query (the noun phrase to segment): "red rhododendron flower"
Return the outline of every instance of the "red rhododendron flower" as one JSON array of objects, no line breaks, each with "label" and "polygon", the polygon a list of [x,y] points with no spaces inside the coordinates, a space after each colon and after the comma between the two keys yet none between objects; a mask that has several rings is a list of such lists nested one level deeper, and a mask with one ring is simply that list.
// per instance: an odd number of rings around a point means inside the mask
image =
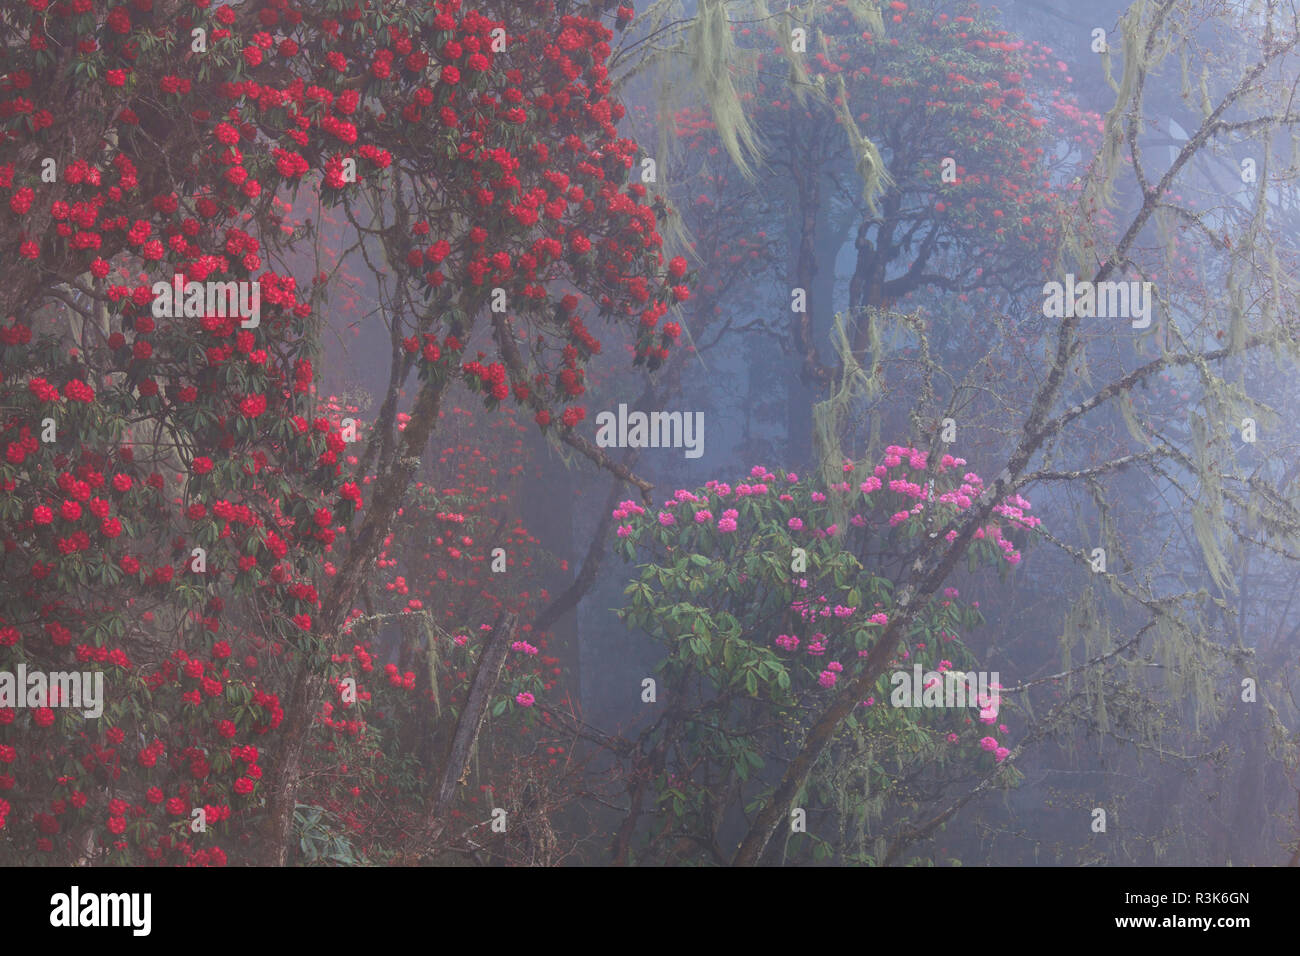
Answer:
[{"label": "red rhododendron flower", "polygon": [[76,401],[86,403],[92,402],[95,397],[95,393],[92,388],[78,379],[72,379],[64,386],[63,393],[67,398]]},{"label": "red rhododendron flower", "polygon": [[243,415],[248,418],[255,418],[261,415],[266,409],[267,405],[266,396],[259,394],[246,396],[240,403],[240,410]]}]

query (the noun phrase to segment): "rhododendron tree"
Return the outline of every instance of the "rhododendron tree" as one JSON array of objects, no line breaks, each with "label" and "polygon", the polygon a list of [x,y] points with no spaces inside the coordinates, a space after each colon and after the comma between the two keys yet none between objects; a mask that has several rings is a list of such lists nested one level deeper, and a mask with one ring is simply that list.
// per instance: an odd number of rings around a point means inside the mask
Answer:
[{"label": "rhododendron tree", "polygon": [[[255,748],[233,758],[228,748],[262,746],[284,717],[276,691],[256,686],[256,648],[304,648],[311,631],[317,578],[340,521],[362,503],[358,492],[339,484],[340,435],[312,412],[312,367],[301,355],[310,309],[292,277],[267,265],[273,245],[252,220],[281,177],[238,149],[240,138],[283,133],[250,102],[241,118],[245,90],[213,75],[175,80],[176,25],[157,26],[147,4],[99,12],[80,4],[58,4],[49,17],[35,7],[12,29],[31,39],[6,78],[0,171],[8,195],[4,292],[14,312],[3,337],[5,416],[4,578],[28,583],[6,593],[3,617],[15,632],[5,659],[56,672],[79,665],[106,671],[106,714],[94,725],[63,709],[52,726],[5,712],[18,757],[5,781],[24,821],[37,820],[34,847],[64,861],[140,851],[156,859],[222,862],[213,840],[232,803],[239,817],[260,803],[263,774]],[[256,318],[155,309],[154,281],[176,278],[260,285],[261,307]],[[233,10],[200,11],[199,23],[228,51]],[[192,122],[166,128],[167,153],[158,153],[156,94]],[[60,104],[58,119],[47,123],[31,96]],[[206,801],[221,811],[207,814],[210,829],[190,815]]]},{"label": "rhododendron tree", "polygon": [[[396,225],[375,237],[396,275],[388,326],[394,356],[388,395],[378,414],[369,453],[377,458],[372,505],[322,607],[322,628],[336,630],[352,607],[360,580],[392,524],[450,381],[456,378],[480,393],[489,409],[510,398],[532,411],[539,427],[560,429],[563,439],[605,465],[604,455],[573,431],[586,411],[572,400],[583,394],[582,365],[600,346],[577,312],[585,299],[605,318],[629,321],[636,330],[636,362],[654,367],[665,358],[670,339],[656,326],[679,294],[662,255],[656,223],[667,207],[626,176],[637,147],[614,128],[623,108],[611,98],[605,64],[612,32],[596,18],[556,14],[549,3],[521,7],[503,3],[497,18],[449,4],[431,19],[399,7],[375,34],[360,32],[327,40],[333,61],[371,63],[371,75],[359,81],[366,91],[346,123],[374,133],[399,159],[384,180],[358,191],[355,207],[345,181],[332,181],[350,217],[356,208],[381,209]],[[285,831],[307,717],[321,687],[306,667],[296,680],[285,749],[285,787],[272,810],[273,825]],[[396,434],[397,394],[413,371],[420,382],[405,429]],[[405,56],[406,72],[373,67],[395,53]],[[327,91],[342,81],[329,73],[319,79]],[[495,351],[496,361],[473,346],[478,340]]]},{"label": "rhododendron tree", "polygon": [[[186,662],[202,658],[224,629],[247,630],[288,654],[284,731],[265,781],[239,784],[242,798],[270,800],[266,858],[283,859],[308,731],[327,679],[314,662],[330,652],[400,506],[450,381],[466,382],[493,407],[513,394],[542,420],[553,406],[564,430],[582,420],[580,363],[600,347],[575,314],[582,294],[607,316],[638,328],[638,362],[660,363],[668,342],[654,327],[678,294],[660,253],[655,221],[667,208],[623,180],[635,149],[612,125],[622,113],[603,75],[611,31],[594,17],[557,15],[549,3],[466,10],[453,0],[428,7],[305,9],[284,1],[253,7],[135,3],[106,10],[80,3],[36,4],[5,23],[6,65],[0,183],[6,193],[3,292],[16,311],[4,333],[6,579],[27,578],[31,586],[5,600],[4,624],[19,631],[4,651],[48,666],[72,662],[72,645],[152,644],[155,629],[176,634]],[[400,379],[418,368],[421,384],[404,432],[395,433],[396,406],[382,408],[373,447],[383,446],[369,491],[343,470],[344,438],[315,408],[309,351],[326,293],[269,264],[287,242],[279,197],[310,181],[326,205],[403,198],[406,227],[384,236],[408,293],[427,303],[392,320]],[[261,316],[155,314],[155,281],[259,283]],[[240,699],[223,683],[213,696],[244,708],[236,734],[267,728],[266,703]],[[490,320],[495,359],[466,349]],[[33,780],[21,813],[54,797]],[[511,314],[486,313],[493,289],[506,291]],[[54,419],[55,440],[38,440],[45,420]],[[515,341],[516,331],[542,335],[537,345]],[[166,642],[150,653],[157,662],[172,655]],[[134,721],[149,709],[128,700]],[[64,838],[60,855],[83,851]],[[361,511],[355,542],[346,532]],[[88,853],[107,842],[91,835]]]},{"label": "rhododendron tree", "polygon": [[[1023,289],[1051,266],[1060,235],[1059,212],[1067,194],[1061,173],[1084,159],[1097,142],[1101,118],[1080,109],[1068,92],[1069,79],[1047,47],[1018,38],[975,4],[954,8],[922,2],[891,5],[882,20],[863,15],[859,4],[842,1],[728,24],[730,41],[745,60],[747,84],[736,103],[759,143],[768,209],[756,222],[785,221],[790,234],[789,285],[804,290],[806,307],[786,311],[805,377],[825,387],[835,379],[835,369],[822,356],[832,291],[826,261],[852,240],[857,256],[848,290],[853,353],[862,361],[873,337],[866,310],[886,308],[914,292],[932,290],[959,302],[988,300],[1006,307],[1006,295]],[[713,110],[693,124],[692,148],[719,157],[718,165],[743,174],[749,164],[726,164],[729,117]],[[684,207],[710,213],[712,176],[700,183],[688,157],[682,172]],[[676,117],[662,116],[660,123],[683,132]],[[807,36],[799,48],[790,39],[797,29]],[[700,143],[702,129],[712,130],[708,143]]]},{"label": "rhododendron tree", "polygon": [[[296,830],[310,817],[313,852],[373,862],[412,860],[463,849],[460,827],[439,842],[429,837],[428,800],[495,617],[504,610],[520,615],[519,640],[513,641],[491,707],[493,731],[479,738],[474,778],[493,791],[495,803],[482,810],[485,797],[472,794],[447,812],[483,846],[484,837],[467,816],[502,805],[540,824],[567,800],[555,751],[566,747],[546,727],[549,716],[526,709],[519,699],[567,705],[554,690],[561,674],[560,660],[548,652],[549,635],[535,632],[532,623],[551,598],[541,578],[553,563],[537,549],[538,541],[519,521],[512,488],[527,485],[519,434],[527,430],[509,410],[482,423],[485,414],[455,405],[440,412],[438,458],[429,458],[399,514],[401,534],[390,534],[362,588],[362,608],[348,618],[326,672],[327,698],[319,704],[304,760],[308,769],[295,814]],[[539,849],[521,841],[494,840],[485,850],[512,862]],[[526,786],[554,793],[553,801],[518,804]],[[322,405],[332,416],[359,415],[360,409],[329,398]],[[511,573],[496,574],[490,570],[497,548]],[[541,756],[537,740],[544,738],[553,754]]]},{"label": "rhododendron tree", "polygon": [[[954,9],[921,2],[890,10],[881,25],[863,21],[852,3],[835,3],[728,23],[730,39],[749,67],[737,104],[758,136],[761,171],[747,178],[744,165],[730,161],[726,143],[727,117],[699,103],[656,118],[671,131],[673,193],[703,265],[688,326],[692,342],[762,345],[764,367],[787,372],[788,461],[810,455],[812,403],[839,388],[846,370],[861,369],[871,381],[910,393],[924,386],[912,365],[922,333],[950,376],[970,369],[1029,385],[1030,374],[1005,352],[1024,349],[1045,329],[1041,319],[1018,308],[1020,298],[1051,270],[1062,233],[1062,208],[1078,195],[1070,179],[1082,170],[1099,137],[1102,118],[1079,108],[1069,89],[1070,78],[1046,46],[1017,38],[991,13],[971,4]],[[887,312],[895,307],[927,309],[918,331]],[[793,29],[807,32],[807,52],[790,49]],[[910,427],[901,414],[884,418],[884,432]],[[794,360],[768,346],[786,340],[795,344]],[[882,417],[901,412],[896,403],[880,403]],[[735,282],[748,269],[762,276],[757,282]],[[849,256],[848,286],[836,280]],[[839,322],[846,337],[846,355],[839,355]],[[971,339],[999,347],[970,349]]]},{"label": "rhododendron tree", "polygon": [[[639,825],[636,812],[624,820],[618,852],[660,862],[681,852],[676,841],[685,833],[703,861],[727,862],[738,812],[766,796],[772,780],[766,768],[802,740],[832,688],[870,672],[871,689],[838,728],[800,794],[798,806],[828,808],[786,844],[788,858],[866,862],[880,859],[875,837],[906,818],[904,790],[932,786],[936,800],[965,773],[986,773],[1010,752],[988,730],[995,720],[1007,725],[996,688],[972,710],[891,706],[892,672],[916,666],[935,674],[971,671],[979,663],[962,638],[981,624],[979,607],[962,602],[953,587],[917,606],[898,646],[878,649],[898,602],[893,582],[934,528],[969,510],[985,486],[963,459],[945,454],[930,472],[925,452],[889,445],[882,461],[871,469],[845,462],[842,481],[830,484],[758,466],[736,483],[713,481],[695,491],[681,489],[657,510],[625,500],[615,512],[622,555],[642,565],[621,613],[629,627],[663,644],[665,655],[657,675],[667,710],[645,737],[630,781],[649,790],[667,823],[652,820],[646,848],[639,851],[632,837]],[[996,518],[979,529],[970,551],[972,565],[1015,566],[1022,554],[1004,534],[1038,527],[1027,502],[1016,496],[998,505]],[[1015,783],[1009,767],[1003,784]]]}]

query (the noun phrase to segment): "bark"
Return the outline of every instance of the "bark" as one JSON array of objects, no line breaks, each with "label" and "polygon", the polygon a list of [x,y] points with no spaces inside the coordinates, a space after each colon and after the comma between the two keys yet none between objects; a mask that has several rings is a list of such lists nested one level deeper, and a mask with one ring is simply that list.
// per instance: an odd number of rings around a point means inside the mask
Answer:
[{"label": "bark", "polygon": [[[631,843],[635,835],[637,824],[642,813],[647,789],[655,778],[662,774],[666,765],[669,742],[673,739],[678,726],[681,708],[673,704],[662,718],[663,732],[648,754],[643,750],[655,727],[643,733],[633,760],[633,769],[628,779],[629,807],[628,813],[617,831],[611,848],[615,866],[627,866],[631,864]],[[679,695],[672,693],[671,698],[676,701]]]},{"label": "bark", "polygon": [[445,828],[444,818],[451,806],[458,787],[463,784],[470,757],[489,704],[497,686],[519,621],[518,614],[499,614],[479,659],[466,702],[459,719],[444,763],[433,807],[428,818],[431,842],[436,842]]},{"label": "bark", "polygon": [[804,289],[806,299],[803,313],[791,312],[791,330],[796,349],[802,359],[801,376],[805,381],[828,385],[831,379],[831,371],[822,362],[816,343],[814,322],[813,284],[818,271],[816,248],[817,225],[821,201],[821,193],[818,168],[811,168],[798,179],[797,188],[799,214],[798,241],[795,268],[795,287]]},{"label": "bark", "polygon": [[[593,535],[579,572],[572,583],[545,608],[533,623],[534,632],[546,631],[577,605],[594,584],[608,549],[606,543],[609,529],[613,522],[612,513],[618,501],[622,486],[622,480],[616,476],[612,482],[599,524]],[[634,463],[637,452],[631,452],[625,461],[629,467]]]},{"label": "bark", "polygon": [[[380,552],[438,418],[438,414],[446,383],[430,379],[424,383],[402,439],[401,454],[391,470],[379,476],[363,524],[332,584],[321,610],[321,641],[326,648],[334,645],[364,578]],[[308,655],[301,655],[286,717],[278,761],[277,780],[269,801],[260,862],[265,865],[284,866],[287,860],[293,813],[302,776],[302,760],[311,723],[319,707],[325,687],[324,675],[315,670]]]}]

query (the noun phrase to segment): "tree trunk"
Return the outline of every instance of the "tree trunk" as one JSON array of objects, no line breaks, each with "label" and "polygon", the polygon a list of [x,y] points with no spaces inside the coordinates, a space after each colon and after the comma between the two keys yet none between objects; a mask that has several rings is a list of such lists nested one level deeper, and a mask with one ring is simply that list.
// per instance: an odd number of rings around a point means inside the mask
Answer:
[{"label": "tree trunk", "polygon": [[[391,469],[379,476],[362,525],[324,601],[320,615],[321,639],[326,648],[335,644],[367,572],[371,569],[418,467],[424,449],[436,423],[446,383],[424,382],[403,435],[401,450]],[[268,803],[260,860],[263,865],[284,866],[287,860],[294,807],[302,777],[302,759],[310,727],[321,702],[325,686],[323,675],[314,672],[307,656],[301,654],[276,763],[276,778]]]},{"label": "tree trunk", "polygon": [[492,696],[498,684],[518,623],[518,614],[499,614],[488,640],[481,653],[464,707],[454,733],[443,767],[433,806],[428,818],[432,842],[436,842],[445,828],[443,821],[466,771],[472,750]]}]

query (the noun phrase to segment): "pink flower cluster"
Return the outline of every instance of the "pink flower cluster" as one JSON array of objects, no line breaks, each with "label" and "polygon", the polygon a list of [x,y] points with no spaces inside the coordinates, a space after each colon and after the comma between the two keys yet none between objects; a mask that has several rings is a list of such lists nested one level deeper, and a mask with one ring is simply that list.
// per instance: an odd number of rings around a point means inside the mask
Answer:
[{"label": "pink flower cluster", "polygon": [[[819,617],[829,617],[833,616],[842,619],[850,617],[856,612],[857,608],[840,605],[830,606],[828,599],[825,595],[820,595],[813,601],[795,601],[790,605],[791,609],[799,613],[801,618],[806,621],[813,620]],[[807,579],[801,579],[799,586],[803,589],[807,587]],[[820,607],[814,606],[816,604],[825,605]]]},{"label": "pink flower cluster", "polygon": [[947,492],[939,496],[938,501],[955,506],[961,511],[970,508],[973,501],[984,493],[983,482],[979,475],[969,471],[963,477],[963,483],[958,489]]},{"label": "pink flower cluster", "polygon": [[994,512],[1007,518],[1014,525],[1025,528],[1033,528],[1042,524],[1041,519],[1035,516],[1031,516],[1024,514],[1031,506],[1029,502],[1018,494],[1014,494],[994,508]]},{"label": "pink flower cluster", "polygon": [[[645,509],[632,500],[619,502],[619,506],[611,513],[614,519],[621,521],[634,515],[645,514]],[[617,530],[618,537],[629,537],[632,531],[631,525],[620,525]]]},{"label": "pink flower cluster", "polygon": [[618,507],[612,513],[612,517],[618,520],[622,520],[633,515],[637,515],[645,513],[645,509],[631,499],[620,503]]},{"label": "pink flower cluster", "polygon": [[1008,748],[999,745],[997,740],[989,735],[981,739],[980,744],[981,748],[987,752],[993,753],[996,761],[1000,763],[1006,759],[1010,752]]},{"label": "pink flower cluster", "polygon": [[1008,539],[1004,538],[1001,527],[997,525],[990,525],[985,528],[977,528],[973,537],[977,540],[990,539],[1003,553],[1004,558],[1009,564],[1016,565],[1021,561],[1021,554],[1015,548],[1014,544]]}]

